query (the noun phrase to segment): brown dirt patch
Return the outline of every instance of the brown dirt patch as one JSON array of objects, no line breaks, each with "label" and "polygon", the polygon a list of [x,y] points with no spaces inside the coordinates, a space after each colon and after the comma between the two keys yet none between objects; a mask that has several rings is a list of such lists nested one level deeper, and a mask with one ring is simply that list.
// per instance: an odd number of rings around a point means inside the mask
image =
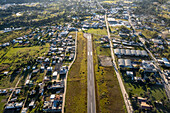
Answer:
[{"label": "brown dirt patch", "polygon": [[103,66],[112,66],[112,61],[111,57],[105,56],[97,56],[99,57],[99,61],[102,67]]}]

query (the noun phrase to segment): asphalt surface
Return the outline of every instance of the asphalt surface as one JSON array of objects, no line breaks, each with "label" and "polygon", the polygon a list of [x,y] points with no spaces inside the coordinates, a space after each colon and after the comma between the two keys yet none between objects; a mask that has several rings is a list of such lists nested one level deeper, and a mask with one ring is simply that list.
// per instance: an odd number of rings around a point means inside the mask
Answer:
[{"label": "asphalt surface", "polygon": [[87,80],[88,84],[87,89],[87,96],[88,94],[87,100],[88,104],[87,105],[88,113],[96,113],[96,103],[95,92],[95,88],[94,75],[93,60],[93,54],[92,39],[91,34],[86,34],[87,42],[87,73],[88,71]]}]

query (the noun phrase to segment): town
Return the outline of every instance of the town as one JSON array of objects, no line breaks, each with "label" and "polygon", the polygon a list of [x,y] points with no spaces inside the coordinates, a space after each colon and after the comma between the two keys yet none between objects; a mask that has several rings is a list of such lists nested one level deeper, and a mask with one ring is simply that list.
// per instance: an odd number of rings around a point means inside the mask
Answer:
[{"label": "town", "polygon": [[83,113],[145,113],[169,113],[170,111],[170,45],[170,1],[166,0],[113,0],[109,1],[101,0],[34,0],[29,1],[25,0],[22,1],[18,0],[11,1],[5,0],[0,0],[0,91],[0,112],[3,113]]}]

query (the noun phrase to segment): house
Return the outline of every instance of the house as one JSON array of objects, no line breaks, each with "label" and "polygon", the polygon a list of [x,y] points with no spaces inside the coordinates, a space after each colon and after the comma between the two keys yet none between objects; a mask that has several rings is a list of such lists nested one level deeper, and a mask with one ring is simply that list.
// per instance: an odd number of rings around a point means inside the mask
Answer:
[{"label": "house", "polygon": [[63,75],[67,73],[67,71],[66,67],[62,66],[64,67],[61,67],[60,71],[60,75]]},{"label": "house", "polygon": [[30,81],[31,80],[26,80],[26,83],[24,84],[28,85]]},{"label": "house", "polygon": [[39,72],[39,69],[35,69],[35,71],[34,69],[32,73],[35,74]]},{"label": "house", "polygon": [[59,82],[59,83],[54,84],[51,86],[47,88],[49,89],[59,89],[64,88],[64,84]]},{"label": "house", "polygon": [[5,70],[4,75],[8,75],[8,71],[6,71]]},{"label": "house", "polygon": [[43,61],[45,62],[49,62],[50,60],[51,59],[47,58]]},{"label": "house", "polygon": [[132,81],[134,76],[133,75],[133,71],[126,71],[127,76],[130,76],[132,79]]},{"label": "house", "polygon": [[4,90],[0,90],[0,94],[6,94],[7,92],[5,88]]},{"label": "house", "polygon": [[41,72],[44,72],[45,67],[43,66],[41,66],[40,69]]},{"label": "house", "polygon": [[74,54],[70,54],[69,58],[69,62],[70,61],[74,59]]},{"label": "house", "polygon": [[23,104],[23,102],[18,103],[20,102],[15,102],[15,107],[18,108],[22,108]]},{"label": "house", "polygon": [[53,67],[47,67],[47,72],[52,72]]},{"label": "house", "polygon": [[157,44],[162,45],[163,43],[161,39],[150,39],[154,42],[153,43]]},{"label": "house", "polygon": [[56,70],[52,75],[53,77],[57,77],[58,73]]},{"label": "house", "polygon": [[147,98],[137,97],[139,98],[137,98],[139,102],[147,102]]},{"label": "house", "polygon": [[14,103],[10,103],[6,105],[5,109],[14,109],[15,107]]},{"label": "house", "polygon": [[127,38],[129,36],[125,33],[119,33],[119,36],[122,37]]},{"label": "house", "polygon": [[45,76],[43,81],[46,82],[50,81],[50,79],[46,76]]},{"label": "house", "polygon": [[67,31],[63,31],[65,32],[61,32],[60,35],[62,37],[66,37],[67,36],[69,32]]},{"label": "house", "polygon": [[34,66],[33,65],[32,70],[35,70],[36,68],[36,66]]},{"label": "house", "polygon": [[20,89],[16,89],[15,94],[20,94]]},{"label": "house", "polygon": [[142,80],[142,78],[140,77],[134,77],[134,80],[137,82]]},{"label": "house", "polygon": [[54,59],[52,62],[52,65],[55,65],[56,63],[56,61]]},{"label": "house", "polygon": [[118,23],[117,22],[115,19],[116,18],[108,18],[108,23],[109,21],[110,26],[113,26]]},{"label": "house", "polygon": [[142,60],[142,67],[140,67],[140,69],[144,69],[145,72],[157,72],[157,71],[154,66],[152,62],[150,61],[148,61]]},{"label": "house", "polygon": [[30,95],[35,95],[36,94],[36,90],[32,90],[30,93]]},{"label": "house", "polygon": [[13,98],[9,101],[10,103],[15,102],[17,102],[15,101],[19,98],[18,97],[14,97],[16,98]]},{"label": "house", "polygon": [[150,105],[145,102],[141,102],[140,106],[141,106],[142,109],[148,109],[148,110],[152,109],[152,105]]},{"label": "house", "polygon": [[51,94],[50,99],[53,100],[55,99],[55,94]]},{"label": "house", "polygon": [[23,105],[23,102],[18,103],[20,102],[16,102],[14,103],[10,103],[6,105],[5,109],[16,109],[14,108],[18,109],[21,109]]},{"label": "house", "polygon": [[72,39],[72,35],[70,35],[69,34],[68,39]]},{"label": "house", "polygon": [[33,108],[35,104],[35,101],[33,99],[29,104],[29,108]]},{"label": "house", "polygon": [[21,112],[22,113],[27,113],[28,109],[29,108],[23,108]]}]

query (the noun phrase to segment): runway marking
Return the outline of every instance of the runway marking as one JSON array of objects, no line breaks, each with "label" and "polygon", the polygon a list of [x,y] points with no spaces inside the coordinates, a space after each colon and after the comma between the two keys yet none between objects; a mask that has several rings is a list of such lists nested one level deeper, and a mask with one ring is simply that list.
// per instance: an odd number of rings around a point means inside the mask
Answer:
[{"label": "runway marking", "polygon": [[91,81],[91,77],[90,75],[90,79]]},{"label": "runway marking", "polygon": [[92,51],[91,54],[92,56]]},{"label": "runway marking", "polygon": [[89,53],[88,51],[88,55],[89,57]]},{"label": "runway marking", "polygon": [[92,87],[91,89],[91,97],[92,95]]}]

